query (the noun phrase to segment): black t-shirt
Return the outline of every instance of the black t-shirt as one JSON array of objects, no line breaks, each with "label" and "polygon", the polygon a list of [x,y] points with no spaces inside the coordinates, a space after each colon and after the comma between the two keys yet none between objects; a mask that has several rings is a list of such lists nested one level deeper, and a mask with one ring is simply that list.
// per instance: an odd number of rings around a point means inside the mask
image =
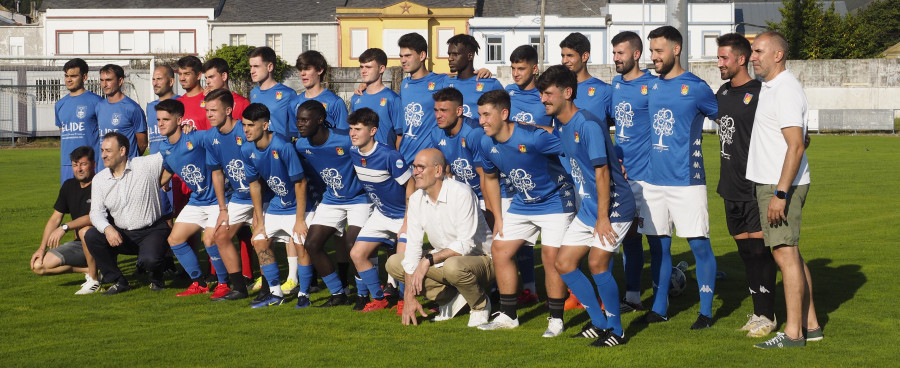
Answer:
[{"label": "black t-shirt", "polygon": [[57,200],[54,206],[55,210],[64,214],[69,213],[73,219],[89,214],[91,205],[91,185],[81,188],[79,180],[72,178],[65,181],[62,185],[59,192]]},{"label": "black t-shirt", "polygon": [[721,171],[717,192],[725,199],[735,201],[750,201],[755,200],[755,191],[754,184],[746,178],[746,168],[753,124],[761,87],[761,82],[755,79],[737,87],[732,87],[730,82],[723,84],[716,94],[719,114],[718,132],[720,140]]}]

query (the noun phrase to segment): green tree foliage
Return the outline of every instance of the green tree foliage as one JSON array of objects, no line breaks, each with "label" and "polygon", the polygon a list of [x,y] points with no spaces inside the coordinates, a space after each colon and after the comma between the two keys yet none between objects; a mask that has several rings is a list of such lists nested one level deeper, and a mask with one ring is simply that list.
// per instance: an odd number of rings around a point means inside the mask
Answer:
[{"label": "green tree foliage", "polygon": [[[19,9],[18,13],[27,15],[31,13],[32,8],[31,7],[33,1],[35,9],[40,9],[42,0],[21,0],[19,3]],[[16,12],[16,0],[0,0],[0,5],[13,12]]]},{"label": "green tree foliage", "polygon": [[[250,68],[248,54],[256,47],[247,45],[237,46],[230,46],[223,44],[218,48],[209,52],[206,56],[206,60],[216,57],[219,57],[227,61],[231,70],[229,78],[232,82],[232,88],[236,91],[247,96],[254,85],[250,77]],[[284,80],[286,74],[290,71],[291,67],[279,56],[276,61],[273,73],[276,80],[280,82]]]},{"label": "green tree foliage", "polygon": [[871,3],[867,6],[857,12],[858,22],[868,27],[872,33],[868,35],[872,42],[876,54],[900,42],[900,0],[880,0]]}]

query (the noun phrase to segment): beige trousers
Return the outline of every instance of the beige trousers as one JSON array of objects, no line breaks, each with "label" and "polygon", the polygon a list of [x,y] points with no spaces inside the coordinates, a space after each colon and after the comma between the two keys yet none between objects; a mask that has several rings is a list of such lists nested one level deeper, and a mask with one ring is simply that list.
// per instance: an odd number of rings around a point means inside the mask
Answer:
[{"label": "beige trousers", "polygon": [[[456,295],[457,291],[462,295],[472,310],[483,310],[487,304],[485,291],[488,290],[495,277],[492,260],[488,255],[482,256],[457,256],[448,258],[440,268],[431,266],[426,273],[423,285],[425,297],[440,304],[446,304]],[[406,273],[401,264],[404,254],[397,253],[389,257],[385,266],[388,273],[400,282],[404,282]]]}]

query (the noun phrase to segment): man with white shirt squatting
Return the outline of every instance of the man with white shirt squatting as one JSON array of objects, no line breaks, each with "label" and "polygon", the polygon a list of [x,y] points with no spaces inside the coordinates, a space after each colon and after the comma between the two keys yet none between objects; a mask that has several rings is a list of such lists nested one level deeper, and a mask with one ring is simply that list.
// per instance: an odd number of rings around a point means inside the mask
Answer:
[{"label": "man with white shirt squatting", "polygon": [[667,321],[668,295],[671,273],[671,244],[674,224],[679,236],[686,238],[696,261],[701,311],[691,329],[709,328],[712,323],[712,302],[715,288],[716,262],[709,239],[708,206],[701,146],[703,117],[717,118],[717,101],[710,87],[701,79],[681,67],[678,56],[682,51],[682,36],[673,26],[662,26],[649,33],[651,56],[659,78],[650,84],[648,107],[653,119],[649,160],[651,169],[644,192],[645,203],[640,212],[642,220],[638,231],[647,236],[652,256],[651,266],[657,287],[652,310],[645,315],[645,322],[650,323]]},{"label": "man with white shirt squatting", "polygon": [[[115,283],[104,294],[111,295],[130,290],[130,285],[118,267],[116,258],[118,254],[138,254],[137,261],[148,271],[152,290],[163,290],[163,259],[168,247],[166,242],[170,229],[163,218],[158,191],[162,169],[162,156],[157,154],[129,159],[129,140],[123,134],[116,132],[106,133],[101,142],[102,155],[106,168],[95,176],[92,182],[90,219],[93,227],[86,232],[84,238],[102,276],[101,281]],[[107,212],[112,222],[108,221]]]},{"label": "man with white shirt squatting", "polygon": [[350,114],[348,121],[350,128],[350,138],[354,146],[350,151],[352,162],[360,182],[374,205],[374,209],[357,237],[350,254],[361,278],[357,282],[359,291],[365,289],[374,300],[369,301],[369,296],[360,292],[356,309],[366,312],[384,309],[388,304],[381,287],[377,266],[377,247],[383,243],[395,248],[403,226],[407,199],[414,189],[413,183],[409,180],[412,174],[399,152],[392,147],[375,140],[379,125],[379,115],[369,108],[362,108]]},{"label": "man with white shirt squatting", "polygon": [[799,243],[802,208],[806,200],[810,182],[809,166],[805,152],[804,142],[808,104],[805,94],[798,80],[786,67],[788,44],[782,35],[772,30],[757,36],[753,43],[750,60],[753,64],[755,74],[764,79],[754,121],[750,144],[747,167],[747,179],[756,183],[756,193],[765,244],[772,248],[774,258],[782,272],[787,314],[784,330],[773,338],[755,346],[761,348],[801,347],[808,341],[822,340],[824,335],[817,318],[813,301],[811,275],[799,250]]},{"label": "man with white shirt squatting", "polygon": [[483,156],[481,165],[484,169],[484,184],[482,189],[488,209],[496,210],[501,208],[499,172],[504,172],[516,187],[516,193],[508,210],[494,215],[494,242],[492,246],[492,257],[497,275],[497,282],[500,295],[500,314],[491,322],[478,327],[483,330],[512,329],[519,325],[517,314],[517,272],[514,257],[522,245],[533,247],[541,235],[541,250],[550,314],[548,329],[544,332],[543,337],[555,337],[562,332],[562,320],[566,295],[566,288],[555,267],[556,259],[566,231],[572,221],[575,202],[571,179],[558,158],[563,152],[560,139],[545,130],[532,125],[509,122],[510,97],[506,92],[498,90],[484,94],[479,101],[480,122],[486,133],[479,145]]},{"label": "man with white shirt squatting", "polygon": [[[576,337],[594,337],[598,339],[590,345],[597,347],[614,346],[625,343],[619,310],[618,288],[611,271],[612,257],[621,244],[632,222],[634,210],[634,201],[630,186],[626,181],[606,127],[592,113],[577,108],[574,103],[577,86],[576,75],[561,64],[549,68],[538,79],[537,85],[547,112],[559,122],[554,128],[555,135],[559,137],[564,151],[563,159],[567,159],[571,166],[569,170],[581,199],[581,204],[575,219],[567,230],[557,257],[555,266],[561,277],[584,306],[592,319]],[[596,287],[596,293],[590,282],[578,267],[580,261],[586,256]],[[607,310],[605,316],[597,299],[598,294]],[[558,330],[562,330],[561,319]]]},{"label": "man with white shirt squatting", "polygon": [[[466,185],[454,180],[447,180],[445,171],[446,163],[441,152],[430,147],[417,154],[413,164],[413,173],[417,190],[410,196],[407,215],[407,244],[405,252],[393,255],[387,260],[386,269],[396,279],[406,283],[402,320],[403,325],[417,325],[419,316],[428,316],[415,296],[423,292],[428,299],[436,301],[440,306],[440,313],[432,320],[436,322],[452,319],[467,303],[471,310],[468,326],[473,327],[487,323],[490,311],[490,302],[487,293],[494,275],[490,255],[491,233],[483,216],[475,193]],[[423,242],[426,234],[433,249],[429,252],[423,249]]]}]

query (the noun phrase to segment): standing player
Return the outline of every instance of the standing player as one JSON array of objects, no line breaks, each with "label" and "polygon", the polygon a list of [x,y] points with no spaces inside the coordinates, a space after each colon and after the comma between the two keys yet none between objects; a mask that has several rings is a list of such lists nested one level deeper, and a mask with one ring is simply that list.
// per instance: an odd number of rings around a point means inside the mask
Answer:
[{"label": "standing player", "polygon": [[[267,106],[257,103],[252,103],[245,109],[242,124],[249,144],[241,145],[241,157],[244,163],[245,178],[250,184],[250,194],[253,204],[253,244],[258,256],[260,267],[265,280],[257,298],[250,305],[255,308],[284,304],[284,295],[280,286],[279,271],[271,246],[274,237],[285,242],[287,247],[295,247],[301,264],[310,265],[309,257],[303,249],[302,243],[307,234],[306,213],[309,208],[306,199],[306,189],[307,183],[300,160],[290,142],[268,130],[270,116]],[[274,194],[266,208],[264,201],[263,182]],[[310,305],[307,295],[299,294],[297,307],[301,308]],[[301,290],[309,285],[310,279],[300,278]]]},{"label": "standing player", "polygon": [[561,333],[566,288],[555,267],[557,254],[562,242],[565,230],[571,222],[575,208],[571,179],[561,164],[558,156],[563,153],[560,140],[545,130],[531,125],[508,122],[510,101],[508,94],[504,91],[492,91],[483,95],[479,101],[480,122],[486,134],[480,143],[485,184],[482,189],[489,209],[501,208],[499,177],[498,172],[505,172],[516,188],[516,193],[508,210],[494,218],[494,241],[492,245],[492,254],[500,296],[500,314],[490,323],[478,327],[483,330],[510,329],[518,326],[516,289],[517,285],[516,264],[512,259],[521,246],[534,246],[541,235],[541,251],[550,312],[548,328],[542,336],[553,337]]},{"label": "standing player", "polygon": [[100,136],[113,132],[119,132],[129,140],[129,147],[128,158],[141,156],[147,148],[147,122],[143,111],[135,101],[125,95],[121,90],[124,80],[124,69],[120,66],[113,64],[108,64],[100,69],[100,82],[103,92],[107,98],[97,103],[96,112]]},{"label": "standing player", "polygon": [[667,321],[668,293],[671,274],[671,243],[674,225],[680,236],[687,238],[697,264],[697,279],[700,297],[700,312],[691,329],[709,328],[712,322],[712,302],[715,285],[716,261],[710,245],[707,197],[701,145],[704,116],[714,119],[717,114],[717,102],[709,86],[701,79],[681,67],[678,56],[682,51],[682,36],[673,26],[662,26],[649,33],[651,57],[659,77],[650,87],[648,108],[653,117],[650,154],[649,159],[651,171],[644,189],[645,207],[641,211],[642,221],[639,225],[641,233],[647,236],[652,256],[652,266],[657,287],[653,308],[644,318],[649,323]]},{"label": "standing player", "polygon": [[532,45],[523,45],[516,48],[510,55],[511,71],[514,83],[506,86],[506,90],[509,94],[511,102],[510,121],[531,124],[548,127],[552,125],[552,116],[547,115],[541,100],[540,93],[535,87],[535,79],[538,73],[538,52]]},{"label": "standing player", "polygon": [[612,89],[610,85],[596,78],[592,77],[587,68],[591,47],[589,39],[581,33],[575,32],[568,35],[559,45],[561,49],[561,63],[577,75],[578,85],[575,103],[581,109],[587,110],[600,119],[600,124],[605,124],[608,117]]},{"label": "standing player", "polygon": [[179,82],[186,93],[176,99],[183,103],[185,107],[184,124],[193,126],[196,130],[207,130],[210,126],[206,118],[204,96],[204,91],[200,85],[200,81],[202,73],[202,62],[195,56],[189,55],[179,59],[176,63],[178,68],[178,76]]},{"label": "standing player", "polygon": [[641,234],[637,231],[640,217],[640,208],[644,202],[643,188],[649,172],[650,136],[652,128],[648,108],[650,83],[658,79],[648,72],[639,68],[639,61],[644,47],[640,36],[633,32],[626,31],[618,34],[612,38],[613,56],[616,70],[620,75],[615,76],[612,81],[611,114],[616,126],[615,140],[617,153],[625,172],[635,200],[635,219],[622,243],[625,274],[625,296],[620,305],[622,313],[643,310],[641,295],[641,274],[644,264],[644,254]]},{"label": "standing player", "polygon": [[727,81],[717,92],[719,118],[717,122],[719,127],[721,172],[717,191],[724,200],[727,226],[738,247],[738,251],[744,263],[748,286],[754,306],[750,319],[740,330],[748,331],[748,337],[760,337],[770,334],[776,327],[774,309],[777,266],[769,248],[765,246],[756,198],[754,183],[746,179],[747,162],[753,123],[762,83],[750,77],[747,69],[752,45],[741,35],[732,33],[718,37],[718,64],[722,79]]},{"label": "standing player", "polygon": [[475,71],[473,61],[480,48],[479,44],[473,36],[465,34],[459,34],[452,37],[447,41],[448,49],[448,65],[451,73],[457,73],[456,77],[451,78],[448,82],[450,87],[454,87],[464,95],[463,115],[476,121],[480,118],[477,109],[477,100],[485,93],[494,90],[503,90],[502,84],[494,78],[477,78]]},{"label": "standing player", "polygon": [[351,159],[360,182],[374,205],[374,209],[362,228],[350,253],[361,280],[357,280],[358,286],[362,284],[374,300],[362,305],[369,300],[369,296],[361,293],[355,308],[366,312],[384,309],[388,304],[383,292],[378,274],[377,261],[377,247],[383,243],[394,248],[403,225],[407,198],[415,188],[410,180],[412,173],[394,147],[375,141],[379,125],[379,115],[369,108],[361,108],[348,116],[350,128],[349,134],[354,147],[350,151]]},{"label": "standing player", "polygon": [[314,100],[320,102],[326,108],[327,114],[327,121],[331,122],[336,128],[344,130],[348,128],[346,119],[348,114],[347,106],[343,99],[342,99],[333,92],[324,87],[322,84],[328,70],[328,65],[324,56],[316,50],[309,50],[299,55],[296,62],[296,67],[299,72],[305,91],[295,96],[292,105],[292,111],[296,111],[298,107],[304,102],[310,100]]},{"label": "standing player", "polygon": [[365,192],[353,168],[353,164],[349,158],[352,144],[349,136],[340,129],[334,129],[327,120],[325,107],[319,101],[306,101],[297,108],[297,126],[300,136],[296,143],[296,150],[308,165],[316,171],[309,176],[318,175],[327,186],[321,202],[317,207],[315,216],[310,224],[309,234],[304,245],[317,271],[322,277],[331,292],[330,300],[320,306],[325,307],[347,304],[348,300],[343,288],[347,283],[341,278],[348,274],[349,264],[343,267],[340,263],[338,272],[323,249],[328,238],[344,229],[344,224],[349,225],[342,241],[334,245],[339,259],[342,252],[349,258],[350,250],[356,240],[360,230],[369,216],[370,208]]},{"label": "standing player", "polygon": [[401,83],[400,97],[404,112],[404,119],[403,132],[398,145],[399,150],[407,164],[412,163],[417,153],[425,148],[429,148],[432,141],[431,135],[434,130],[434,102],[430,95],[448,85],[448,79],[446,75],[439,75],[428,71],[425,62],[428,48],[427,41],[417,33],[409,33],[402,36],[399,40],[401,66],[404,72],[409,74]]},{"label": "standing player", "polygon": [[484,130],[479,127],[475,121],[463,115],[464,95],[454,87],[447,87],[435,93],[432,97],[434,101],[434,112],[439,130],[434,132],[432,145],[442,152],[450,168],[450,172],[454,179],[470,186],[480,200],[484,201],[481,188],[481,179],[483,175],[483,168],[477,163],[482,160],[477,148],[479,143],[484,135]]},{"label": "standing player", "polygon": [[[574,103],[577,91],[577,76],[563,65],[549,67],[539,78],[537,85],[547,112],[559,122],[553,131],[562,143],[564,157],[570,164],[570,173],[577,188],[581,202],[576,217],[566,232],[555,265],[561,277],[584,306],[592,321],[575,337],[598,337],[592,346],[599,347],[614,346],[625,343],[620,315],[614,314],[618,309],[618,288],[610,268],[613,256],[621,244],[632,222],[634,210],[634,202],[631,190],[622,172],[606,127],[591,113],[577,108]],[[590,282],[578,268],[580,261],[587,255],[592,277],[596,285],[596,293]],[[563,331],[562,319],[551,325],[557,335]],[[598,294],[607,309],[605,316],[597,300]]]},{"label": "standing player", "polygon": [[296,94],[294,90],[276,81],[273,73],[277,57],[273,49],[265,46],[255,48],[248,54],[249,60],[251,80],[258,85],[251,90],[250,99],[251,103],[262,103],[268,108],[270,117],[269,129],[279,135],[287,141],[298,136],[294,119],[297,110],[292,110],[292,100]]},{"label": "standing player", "polygon": [[[60,130],[60,184],[74,177],[70,153],[80,146],[89,146],[99,153],[99,136],[96,106],[103,98],[85,89],[84,84],[87,78],[89,68],[86,62],[78,57],[66,62],[63,67],[65,86],[70,93],[55,103],[55,124]],[[91,162],[96,162],[99,156],[91,157]],[[102,165],[95,169],[102,169]]]},{"label": "standing player", "polygon": [[[206,85],[203,94],[208,95],[211,91],[219,89],[229,89],[228,82],[230,74],[230,68],[228,64],[224,59],[216,57],[210,59],[203,63],[202,67],[202,71],[205,78]],[[235,92],[231,92],[234,101],[234,105],[232,115],[233,119],[237,120],[241,120],[243,111],[250,102],[246,98]]]},{"label": "standing player", "polygon": [[[152,81],[154,92],[158,99],[147,104],[146,111],[148,126],[148,154],[154,154],[160,152],[159,148],[162,142],[166,140],[165,136],[160,134],[155,107],[161,101],[169,99],[176,99],[180,96],[175,95],[173,91],[174,79],[174,71],[169,65],[158,65],[154,71]],[[170,216],[173,211],[172,205],[173,201],[173,191],[160,188],[160,196],[162,208],[162,213],[166,216]]]},{"label": "standing player", "polygon": [[383,84],[382,79],[386,69],[387,57],[383,50],[376,48],[371,48],[363,52],[359,57],[361,79],[365,87],[361,96],[353,96],[351,106],[351,113],[365,107],[377,112],[379,123],[375,137],[376,141],[394,148],[398,148],[397,141],[397,135],[402,134],[403,126],[403,113],[399,95]]}]

